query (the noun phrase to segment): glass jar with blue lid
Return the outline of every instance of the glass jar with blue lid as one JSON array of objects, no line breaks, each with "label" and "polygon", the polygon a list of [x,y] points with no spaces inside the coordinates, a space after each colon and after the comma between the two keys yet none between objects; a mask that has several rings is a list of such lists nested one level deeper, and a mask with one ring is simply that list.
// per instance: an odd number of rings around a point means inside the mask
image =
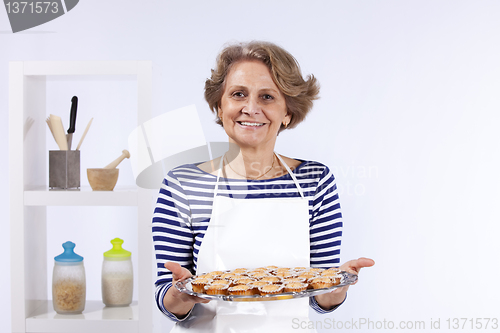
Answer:
[{"label": "glass jar with blue lid", "polygon": [[86,285],[85,270],[83,262],[83,257],[74,252],[75,243],[69,241],[62,244],[64,252],[54,258],[54,266],[52,282],[52,288],[53,306],[55,311],[60,314],[81,314],[85,307],[86,295]]}]

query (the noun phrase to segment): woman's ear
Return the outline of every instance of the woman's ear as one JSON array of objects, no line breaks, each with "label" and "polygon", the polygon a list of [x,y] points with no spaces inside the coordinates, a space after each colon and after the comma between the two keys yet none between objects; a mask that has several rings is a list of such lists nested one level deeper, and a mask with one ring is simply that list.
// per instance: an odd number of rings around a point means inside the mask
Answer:
[{"label": "woman's ear", "polygon": [[288,113],[287,114],[284,118],[283,121],[283,125],[284,123],[285,127],[289,125],[291,121],[292,117],[292,115]]}]

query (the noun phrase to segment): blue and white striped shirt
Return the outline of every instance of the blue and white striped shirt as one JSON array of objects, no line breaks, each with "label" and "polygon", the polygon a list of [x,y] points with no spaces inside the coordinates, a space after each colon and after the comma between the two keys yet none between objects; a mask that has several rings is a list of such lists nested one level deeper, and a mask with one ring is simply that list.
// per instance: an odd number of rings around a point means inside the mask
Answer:
[{"label": "blue and white striped shirt", "polygon": [[[176,262],[193,273],[196,272],[198,252],[211,218],[214,190],[217,177],[201,170],[195,164],[187,164],[171,170],[166,177],[160,190],[153,218],[153,239],[157,264],[158,278],[156,282],[156,302],[158,307],[166,316],[175,321],[180,321],[177,317],[166,310],[163,305],[163,297],[172,284],[172,275],[163,265],[168,261]],[[310,241],[310,266],[325,268],[340,265],[340,249],[343,223],[335,179],[329,168],[320,163],[311,161],[300,161],[302,162],[293,172],[306,197],[309,201]],[[234,198],[256,199],[261,198],[300,197],[291,175],[287,174],[277,178],[262,180],[220,179],[218,185],[218,195]],[[310,302],[311,307],[320,313],[331,312],[321,309],[312,296]]]}]

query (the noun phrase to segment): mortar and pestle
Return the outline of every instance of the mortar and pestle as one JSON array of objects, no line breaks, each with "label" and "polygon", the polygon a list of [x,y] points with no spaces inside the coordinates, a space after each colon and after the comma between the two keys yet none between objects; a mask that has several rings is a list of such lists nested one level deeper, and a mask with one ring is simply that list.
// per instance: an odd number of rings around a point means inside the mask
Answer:
[{"label": "mortar and pestle", "polygon": [[103,168],[87,168],[87,174],[90,185],[93,191],[113,191],[117,181],[118,177],[119,171],[116,167],[121,163],[124,158],[130,158],[130,154],[127,150],[123,150],[121,155],[116,159],[112,162]]}]

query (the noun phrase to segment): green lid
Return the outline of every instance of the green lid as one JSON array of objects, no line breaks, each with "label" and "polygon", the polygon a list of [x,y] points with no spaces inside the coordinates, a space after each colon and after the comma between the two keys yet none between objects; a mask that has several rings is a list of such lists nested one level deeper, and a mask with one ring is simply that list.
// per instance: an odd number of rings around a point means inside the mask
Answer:
[{"label": "green lid", "polygon": [[126,259],[130,257],[132,253],[122,248],[123,240],[119,238],[114,238],[116,239],[111,240],[111,245],[112,243],[113,247],[111,250],[107,251],[104,253],[104,257],[110,259]]}]

